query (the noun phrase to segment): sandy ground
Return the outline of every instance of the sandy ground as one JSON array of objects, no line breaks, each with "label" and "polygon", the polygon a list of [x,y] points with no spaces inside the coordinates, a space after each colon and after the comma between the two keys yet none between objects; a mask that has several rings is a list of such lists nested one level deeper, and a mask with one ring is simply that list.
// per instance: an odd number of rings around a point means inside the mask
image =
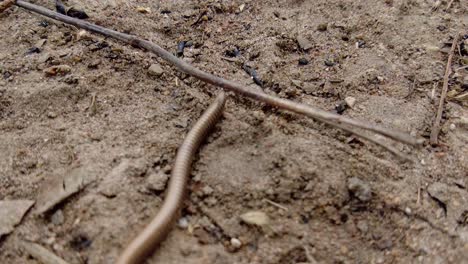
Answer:
[{"label": "sandy ground", "polygon": [[[468,263],[468,110],[463,103],[450,100],[445,107],[440,147],[425,146],[417,149],[389,142],[418,161],[414,164],[405,164],[383,149],[307,118],[282,112],[258,103],[231,95],[222,120],[201,150],[194,164],[189,194],[182,216],[185,222],[175,229],[147,263]],[[71,263],[112,263],[123,248],[158,211],[177,148],[193,123],[214,98],[218,89],[180,73],[156,56],[95,34],[77,38],[77,29],[13,7],[0,16],[0,200],[29,199],[37,202],[15,230],[0,240],[1,263],[38,263],[17,247],[20,240],[35,241]],[[188,1],[70,1],[66,4],[83,8],[94,23],[143,37],[175,52],[179,41],[191,41],[194,45],[185,49],[184,59],[202,69],[259,89],[237,61],[245,61],[259,73],[265,92],[332,111],[345,97],[355,97],[355,106],[344,111],[343,115],[402,130],[428,139],[452,37],[468,27],[467,0],[454,1],[450,9],[445,11],[448,1],[443,1],[438,10],[430,11],[435,1],[425,0],[340,0]],[[272,220],[268,228],[256,228],[240,222],[239,215],[252,210],[265,212]],[[57,186],[74,186],[78,179],[79,191],[44,214],[39,213],[56,194]],[[463,68],[451,76],[451,95],[461,92],[468,70]],[[70,73],[46,77],[43,70],[55,65],[69,65]],[[164,72],[160,76],[148,74],[148,66],[159,62]],[[357,177],[363,190],[365,200],[349,186]],[[467,55],[457,53],[454,68],[466,65]],[[223,60],[236,47],[241,55],[233,60]],[[52,1],[37,0],[32,2],[54,8]],[[307,52],[298,47],[297,39],[305,39]],[[232,237],[243,243],[239,249],[231,244]],[[151,13],[139,13],[136,7],[149,7]],[[40,53],[27,53],[33,46],[39,46]],[[297,65],[300,58],[308,59],[308,65]]]}]

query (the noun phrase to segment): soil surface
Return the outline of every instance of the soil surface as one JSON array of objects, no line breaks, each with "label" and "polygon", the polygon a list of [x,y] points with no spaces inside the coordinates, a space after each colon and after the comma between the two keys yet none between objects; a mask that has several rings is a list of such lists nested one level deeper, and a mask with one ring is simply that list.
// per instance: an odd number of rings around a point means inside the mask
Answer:
[{"label": "soil surface", "polygon": [[[404,163],[380,147],[304,117],[283,112],[231,93],[222,119],[195,159],[186,203],[178,225],[147,263],[468,263],[468,111],[466,103],[450,99],[466,90],[467,60],[466,49],[456,51],[450,83],[449,99],[445,107],[439,147],[431,147],[428,143],[417,149],[382,139],[415,159],[415,164]],[[0,240],[1,263],[39,263],[18,247],[19,240],[34,241],[71,263],[113,263],[120,252],[159,210],[176,151],[189,129],[218,93],[218,89],[179,72],[155,55],[98,35],[81,33],[77,28],[13,7],[0,15],[0,200],[34,200],[35,204],[15,230]],[[333,111],[341,104],[343,115],[402,130],[428,139],[435,114],[450,46],[454,35],[468,28],[468,7],[465,0],[455,0],[447,10],[448,1],[441,1],[437,9],[433,0],[354,0],[175,1],[71,0],[64,3],[86,11],[91,22],[148,39],[175,53],[180,40],[189,42],[184,51],[184,59],[199,68],[278,96]],[[256,227],[241,222],[239,216],[250,211],[261,211],[271,218],[268,226]],[[243,68],[244,63],[256,70],[263,87],[256,84]],[[357,100],[352,108],[343,107],[343,100],[349,96]],[[38,0],[32,2],[54,9],[53,1]]]}]

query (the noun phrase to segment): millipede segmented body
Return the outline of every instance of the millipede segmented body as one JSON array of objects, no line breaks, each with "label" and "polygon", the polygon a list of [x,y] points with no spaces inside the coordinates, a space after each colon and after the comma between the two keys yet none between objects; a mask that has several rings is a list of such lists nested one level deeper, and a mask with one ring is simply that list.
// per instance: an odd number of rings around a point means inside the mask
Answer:
[{"label": "millipede segmented body", "polygon": [[130,244],[124,251],[116,263],[121,264],[127,264],[142,263],[146,257],[152,254],[157,246],[165,239],[176,219],[182,206],[188,179],[190,174],[193,158],[201,144],[221,116],[225,104],[226,96],[222,91],[215,100],[203,114],[188,133],[177,153],[170,180],[167,193],[160,211],[144,229]]}]

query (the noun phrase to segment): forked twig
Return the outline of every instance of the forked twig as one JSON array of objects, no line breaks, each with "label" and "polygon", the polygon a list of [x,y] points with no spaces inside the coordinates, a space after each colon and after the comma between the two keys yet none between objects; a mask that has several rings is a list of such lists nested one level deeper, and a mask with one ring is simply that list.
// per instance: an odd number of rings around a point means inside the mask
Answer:
[{"label": "forked twig", "polygon": [[175,56],[161,47],[151,42],[139,38],[135,36],[108,29],[88,22],[63,15],[25,1],[17,0],[16,5],[31,11],[65,23],[73,25],[105,36],[114,38],[137,47],[145,49],[159,56],[183,72],[195,77],[205,82],[222,88],[278,108],[304,115],[357,135],[362,136],[360,131],[349,129],[350,126],[371,131],[388,137],[400,142],[412,145],[421,145],[424,140],[415,138],[406,133],[392,129],[384,128],[368,123],[351,119],[306,105],[273,96],[254,89],[251,89],[238,83],[224,79],[196,68]]},{"label": "forked twig", "polygon": [[438,137],[440,130],[440,124],[444,107],[444,104],[447,93],[448,87],[449,77],[452,71],[451,70],[452,62],[455,50],[456,47],[459,39],[460,33],[459,35],[458,32],[453,41],[447,63],[443,83],[439,104],[435,120],[431,131],[430,140],[431,145],[437,145],[438,143]]}]

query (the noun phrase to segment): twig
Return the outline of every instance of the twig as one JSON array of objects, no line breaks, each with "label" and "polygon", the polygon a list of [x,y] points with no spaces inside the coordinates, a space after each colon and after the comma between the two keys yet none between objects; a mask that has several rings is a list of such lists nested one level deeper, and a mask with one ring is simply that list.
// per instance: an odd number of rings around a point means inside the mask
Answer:
[{"label": "twig", "polygon": [[451,0],[448,4],[445,10],[446,11],[448,11],[451,7],[454,1],[455,0]]},{"label": "twig", "polygon": [[21,248],[25,251],[35,259],[41,263],[48,264],[67,264],[69,263],[65,261],[61,258],[57,256],[53,253],[47,249],[40,245],[35,243],[24,241],[20,241],[19,243]]},{"label": "twig", "polygon": [[[399,158],[404,161],[408,161],[409,162],[414,163],[414,159],[411,158],[411,157],[404,154],[397,150],[397,149],[382,142],[377,138],[373,136],[365,134],[365,133],[356,133],[350,132],[352,133],[356,135],[356,136],[369,141],[375,144],[380,146],[393,154]],[[336,127],[345,130],[349,130],[354,131],[354,129],[344,127],[343,125],[336,125]],[[322,122],[326,123],[328,122],[324,121]]]},{"label": "twig", "polygon": [[[140,47],[160,56],[160,57],[173,65],[181,71],[201,80],[205,82],[267,104],[276,107],[309,117],[323,122],[326,120],[328,124],[337,127],[341,124],[345,124],[351,126],[371,131],[384,135],[397,141],[412,145],[421,145],[424,140],[415,138],[406,133],[392,129],[385,128],[376,126],[372,124],[351,119],[306,105],[269,95],[255,89],[251,89],[235,82],[227,80],[203,71],[190,65],[154,43],[138,38],[135,36],[123,33],[95,25],[91,23],[60,14],[47,9],[24,1],[18,0],[16,5],[31,11],[96,33],[122,41],[136,47]],[[357,135],[362,132],[352,130],[347,127],[340,127],[340,128]]]},{"label": "twig", "polygon": [[449,76],[451,73],[451,67],[455,49],[457,45],[459,39],[460,33],[459,35],[458,32],[453,41],[448,59],[444,78],[443,83],[443,85],[436,117],[431,131],[430,140],[431,145],[437,145],[438,143],[438,137],[440,130],[440,124],[444,107],[444,104],[448,88]]},{"label": "twig", "polygon": [[273,201],[265,198],[264,201],[270,204],[283,210],[287,211],[289,210],[288,208]]}]

